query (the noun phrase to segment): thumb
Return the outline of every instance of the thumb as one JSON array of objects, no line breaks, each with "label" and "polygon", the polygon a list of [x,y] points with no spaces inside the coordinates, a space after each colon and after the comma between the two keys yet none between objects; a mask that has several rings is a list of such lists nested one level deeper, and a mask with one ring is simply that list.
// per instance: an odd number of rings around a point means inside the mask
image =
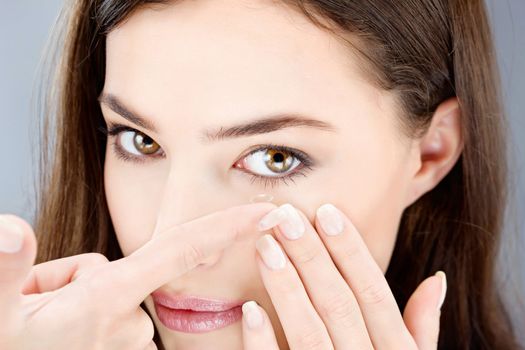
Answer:
[{"label": "thumb", "polygon": [[437,349],[439,336],[440,324],[441,307],[445,297],[447,287],[446,276],[444,272],[439,271],[433,276],[429,277],[422,282],[409,299],[405,308],[403,316],[406,325],[409,331],[412,335],[417,345],[419,350],[433,350]]},{"label": "thumb", "polygon": [[19,302],[21,297],[21,292],[24,281],[30,271],[35,259],[37,246],[35,237],[31,226],[24,220],[14,215],[7,214],[5,215],[0,215],[0,318],[9,314],[11,310],[15,309]]}]

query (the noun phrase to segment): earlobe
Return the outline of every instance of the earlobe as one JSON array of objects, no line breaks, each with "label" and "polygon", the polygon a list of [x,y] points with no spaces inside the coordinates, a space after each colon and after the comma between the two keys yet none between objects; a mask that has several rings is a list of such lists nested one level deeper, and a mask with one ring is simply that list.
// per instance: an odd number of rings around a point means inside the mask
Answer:
[{"label": "earlobe", "polygon": [[442,102],[436,110],[432,118],[431,124],[425,134],[413,144],[414,150],[414,156],[418,158],[417,161],[418,166],[412,177],[407,206],[411,204],[424,194],[434,188],[450,171],[458,160],[463,148],[463,139],[461,129],[461,115],[459,103],[457,97],[452,97]]}]

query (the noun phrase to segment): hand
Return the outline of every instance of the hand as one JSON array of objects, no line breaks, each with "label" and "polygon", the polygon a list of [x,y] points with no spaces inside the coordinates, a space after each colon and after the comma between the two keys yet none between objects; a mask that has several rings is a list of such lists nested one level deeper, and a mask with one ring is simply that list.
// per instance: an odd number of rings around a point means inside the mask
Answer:
[{"label": "hand", "polygon": [[[402,316],[381,269],[374,260],[361,237],[351,222],[342,212],[332,205],[323,206],[318,210],[314,228],[304,214],[289,204],[285,204],[271,212],[261,220],[261,230],[272,228],[279,243],[270,235],[265,235],[257,241],[257,261],[263,281],[282,325],[290,349],[436,349],[439,332],[440,309],[446,290],[445,274],[441,272],[424,280],[412,295]],[[251,300],[243,305],[243,342],[245,350],[266,349],[279,349],[267,312]],[[329,218],[342,218],[340,224],[330,223],[322,226]],[[328,236],[327,232],[335,233],[338,227],[343,232]],[[302,228],[304,233],[299,237]]]},{"label": "hand", "polygon": [[[277,207],[270,203],[257,203],[233,207],[210,214],[154,234],[153,238],[140,248],[126,257],[110,262],[102,254],[90,253],[73,256],[47,262],[33,266],[37,244],[31,225],[12,214],[0,217],[0,326],[0,349],[57,349],[157,349],[152,340],[154,333],[154,323],[140,305],[149,294],[163,285],[193,268],[205,258],[256,231],[256,224],[263,215]],[[9,229],[9,222],[17,223],[21,230]]]}]

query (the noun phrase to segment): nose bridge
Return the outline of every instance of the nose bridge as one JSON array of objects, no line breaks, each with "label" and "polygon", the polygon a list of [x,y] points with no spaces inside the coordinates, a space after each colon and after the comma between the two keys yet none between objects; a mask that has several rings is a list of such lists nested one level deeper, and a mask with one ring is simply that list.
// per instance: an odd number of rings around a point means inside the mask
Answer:
[{"label": "nose bridge", "polygon": [[[154,232],[162,232],[172,227],[197,218],[214,210],[213,203],[209,200],[212,196],[208,195],[213,192],[211,180],[195,167],[189,167],[183,164],[183,168],[176,166],[172,166],[168,175],[162,187],[162,195],[157,215],[157,219]],[[218,252],[200,263],[199,266],[209,267],[214,265],[220,260],[222,253]],[[213,234],[212,230],[210,229],[210,234]]]},{"label": "nose bridge", "polygon": [[210,160],[214,155],[198,155],[202,152],[181,152],[172,159],[167,174],[164,178],[164,183],[159,186],[161,193],[158,207],[157,218],[154,232],[168,228],[194,219],[212,212],[229,207],[249,203],[251,198],[254,194],[248,189],[243,189],[236,187],[234,191],[229,187],[233,182],[228,178],[228,174],[225,169],[212,168],[216,163]]},{"label": "nose bridge", "polygon": [[[214,177],[212,170],[198,167],[195,162],[190,162],[179,159],[179,161],[173,162],[162,186],[160,186],[162,193],[160,200],[154,232],[161,232],[167,229],[215,211],[231,206],[260,201],[271,201],[273,197],[269,198],[267,194],[254,195],[253,193],[233,193],[226,188],[222,189],[220,176]],[[222,252],[218,252],[201,262],[202,268],[208,268],[218,263],[222,256]],[[217,227],[210,227],[210,234],[216,234]]]},{"label": "nose bridge", "polygon": [[206,204],[210,202],[201,197],[206,193],[211,193],[210,183],[206,184],[204,178],[199,173],[196,167],[191,168],[187,167],[183,168],[182,166],[172,166],[162,187],[162,192],[161,201],[158,208],[157,218],[155,232],[192,220],[212,210]]}]

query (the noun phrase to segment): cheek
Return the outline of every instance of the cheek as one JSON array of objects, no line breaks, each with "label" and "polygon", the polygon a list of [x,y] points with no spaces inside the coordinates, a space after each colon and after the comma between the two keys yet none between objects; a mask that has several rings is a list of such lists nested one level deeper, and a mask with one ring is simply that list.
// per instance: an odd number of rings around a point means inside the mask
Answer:
[{"label": "cheek", "polygon": [[363,143],[359,146],[353,141],[342,141],[338,149],[343,150],[337,157],[331,160],[330,165],[316,171],[315,176],[311,176],[301,194],[291,195],[296,197],[292,202],[305,212],[312,222],[314,222],[315,212],[320,205],[329,202],[341,209],[350,219],[357,228],[363,238],[375,260],[383,271],[387,269],[396,240],[399,221],[403,210],[403,206],[407,185],[407,164],[403,147],[394,140],[390,141],[385,137],[380,136],[369,140],[383,140]]},{"label": "cheek", "polygon": [[403,158],[386,148],[367,153],[367,157],[358,159],[360,163],[357,169],[363,169],[359,173],[355,173],[348,189],[348,198],[354,198],[348,202],[348,212],[365,241],[375,259],[383,271],[386,272],[396,240],[399,223],[403,209],[407,179],[404,169]]},{"label": "cheek", "polygon": [[108,206],[112,222],[115,229],[117,238],[123,254],[127,256],[147,242],[150,238],[153,232],[156,222],[157,208],[152,204],[159,203],[156,193],[159,193],[152,186],[148,185],[148,181],[140,181],[143,175],[136,165],[125,165],[119,160],[106,156],[105,172],[104,177],[105,188]]}]

